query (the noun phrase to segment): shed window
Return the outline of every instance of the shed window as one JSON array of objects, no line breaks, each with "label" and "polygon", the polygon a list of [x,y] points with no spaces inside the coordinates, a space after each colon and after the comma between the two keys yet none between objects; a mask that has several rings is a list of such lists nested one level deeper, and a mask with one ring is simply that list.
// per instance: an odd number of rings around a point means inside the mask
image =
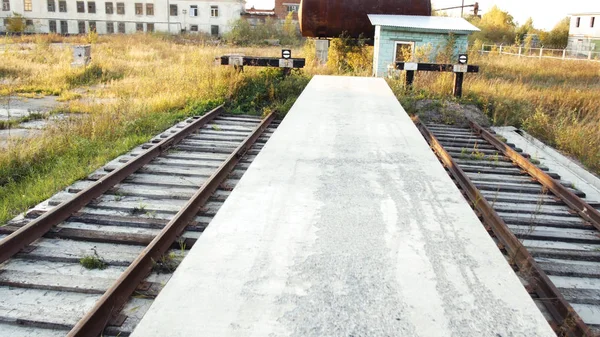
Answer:
[{"label": "shed window", "polygon": [[177,16],[178,14],[178,6],[176,5],[171,4],[170,7],[170,16]]},{"label": "shed window", "polygon": [[125,6],[123,2],[117,2],[117,14],[124,15],[125,13]]},{"label": "shed window", "polygon": [[214,36],[219,36],[219,26],[217,25],[211,25],[211,35]]},{"label": "shed window", "polygon": [[138,15],[143,15],[143,4],[141,3],[135,3],[135,14]]},{"label": "shed window", "polygon": [[579,17],[577,17],[576,20],[576,27],[580,27],[581,18]]},{"label": "shed window", "polygon": [[32,0],[25,0],[24,3],[24,11],[32,11]]},{"label": "shed window", "polygon": [[77,1],[76,3],[77,13],[85,13],[85,6],[83,1]]},{"label": "shed window", "polygon": [[191,25],[190,27],[190,31],[197,32],[198,30],[198,25]]},{"label": "shed window", "polygon": [[211,6],[211,17],[219,17],[219,10],[218,6]]},{"label": "shed window", "polygon": [[90,1],[90,2],[87,3],[88,7],[88,13],[96,13],[96,9],[95,2]]},{"label": "shed window", "polygon": [[2,3],[2,11],[10,11],[10,0],[3,0]]},{"label": "shed window", "polygon": [[26,20],[25,23],[26,21],[26,26],[28,27],[32,27],[33,25],[33,20]]},{"label": "shed window", "polygon": [[63,12],[63,13],[67,12],[67,5],[66,1],[61,1],[57,2],[59,3],[59,12]]},{"label": "shed window", "polygon": [[198,15],[198,7],[197,5],[193,5],[191,6],[190,7],[190,17],[197,17]]},{"label": "shed window", "polygon": [[136,23],[136,32],[142,32],[144,31],[144,27],[143,23]]},{"label": "shed window", "polygon": [[125,23],[123,22],[119,22],[118,25],[118,32],[124,34],[126,32]]},{"label": "shed window", "polygon": [[146,27],[146,31],[149,32],[154,32],[154,23],[147,23]]},{"label": "shed window", "polygon": [[[55,0],[48,0],[47,3],[47,8],[48,12],[54,12],[56,11],[56,7]],[[55,23],[56,25],[56,22]]]},{"label": "shed window", "polygon": [[90,32],[96,32],[96,23],[95,21],[91,21],[87,24],[89,24],[89,28]]},{"label": "shed window", "polygon": [[114,26],[114,22],[107,22],[106,25],[106,30],[107,34],[114,34],[115,32]]},{"label": "shed window", "polygon": [[113,4],[112,2],[106,2],[105,5],[105,13],[108,14],[112,14],[114,13],[114,9]]},{"label": "shed window", "polygon": [[154,5],[152,4],[146,4],[146,15],[151,16],[155,15],[154,14]]},{"label": "shed window", "polygon": [[413,57],[414,47],[414,42],[405,42],[401,41],[403,42],[396,42],[395,53],[395,62],[407,62],[412,61]]}]

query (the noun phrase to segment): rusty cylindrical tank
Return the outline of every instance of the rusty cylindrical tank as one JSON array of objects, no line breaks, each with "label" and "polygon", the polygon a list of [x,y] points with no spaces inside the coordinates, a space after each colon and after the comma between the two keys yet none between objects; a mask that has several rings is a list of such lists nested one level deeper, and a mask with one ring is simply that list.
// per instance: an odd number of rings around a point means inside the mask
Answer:
[{"label": "rusty cylindrical tank", "polygon": [[355,38],[362,34],[367,38],[372,38],[374,34],[374,28],[370,22],[367,15],[372,14],[415,15],[431,16],[431,0],[302,0],[300,8],[299,19],[302,35],[306,37],[339,37],[344,31],[350,36]]}]

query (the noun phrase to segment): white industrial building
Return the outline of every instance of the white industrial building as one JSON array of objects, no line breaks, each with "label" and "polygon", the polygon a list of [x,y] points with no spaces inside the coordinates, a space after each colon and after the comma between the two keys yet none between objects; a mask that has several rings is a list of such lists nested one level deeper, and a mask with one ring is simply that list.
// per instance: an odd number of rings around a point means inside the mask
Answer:
[{"label": "white industrial building", "polygon": [[7,31],[8,18],[16,14],[22,15],[26,22],[26,33],[84,34],[94,30],[100,34],[146,32],[156,31],[178,33],[183,31],[192,32],[202,32],[217,36],[228,31],[232,21],[239,19],[245,8],[245,0],[118,0],[88,1],[66,0],[0,0],[2,4],[0,11],[0,34]]},{"label": "white industrial building", "polygon": [[590,52],[595,52],[600,51],[600,12],[594,13],[577,13],[571,14],[571,20],[568,45],[567,49],[571,50],[573,53],[586,55]]}]

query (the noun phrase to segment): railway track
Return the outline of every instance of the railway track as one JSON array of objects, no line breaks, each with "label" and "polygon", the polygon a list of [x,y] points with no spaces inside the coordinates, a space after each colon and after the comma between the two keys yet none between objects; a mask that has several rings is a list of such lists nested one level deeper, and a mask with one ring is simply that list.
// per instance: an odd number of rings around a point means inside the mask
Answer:
[{"label": "railway track", "polygon": [[0,332],[0,336],[129,336],[187,252],[199,237],[277,126],[273,114],[265,118],[226,115],[220,107],[200,117],[191,118],[166,131],[151,142],[114,161],[85,180],[78,182],[49,200],[47,209],[29,211],[26,218],[13,221],[0,229]]},{"label": "railway track", "polygon": [[517,273],[538,306],[546,316],[559,336],[600,336],[600,217],[598,201],[585,201],[585,194],[544,167],[533,165],[520,150],[508,145],[474,122],[468,127],[463,127],[434,124],[424,124],[416,118],[415,123],[455,182],[461,189]]}]

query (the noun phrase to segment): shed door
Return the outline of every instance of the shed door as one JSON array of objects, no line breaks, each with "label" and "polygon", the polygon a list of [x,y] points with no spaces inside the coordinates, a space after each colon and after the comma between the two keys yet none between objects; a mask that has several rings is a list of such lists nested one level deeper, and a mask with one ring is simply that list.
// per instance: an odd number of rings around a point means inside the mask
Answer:
[{"label": "shed door", "polygon": [[397,43],[396,41],[395,56],[395,62],[409,62],[413,60],[414,48],[414,42],[412,42],[398,41]]}]

